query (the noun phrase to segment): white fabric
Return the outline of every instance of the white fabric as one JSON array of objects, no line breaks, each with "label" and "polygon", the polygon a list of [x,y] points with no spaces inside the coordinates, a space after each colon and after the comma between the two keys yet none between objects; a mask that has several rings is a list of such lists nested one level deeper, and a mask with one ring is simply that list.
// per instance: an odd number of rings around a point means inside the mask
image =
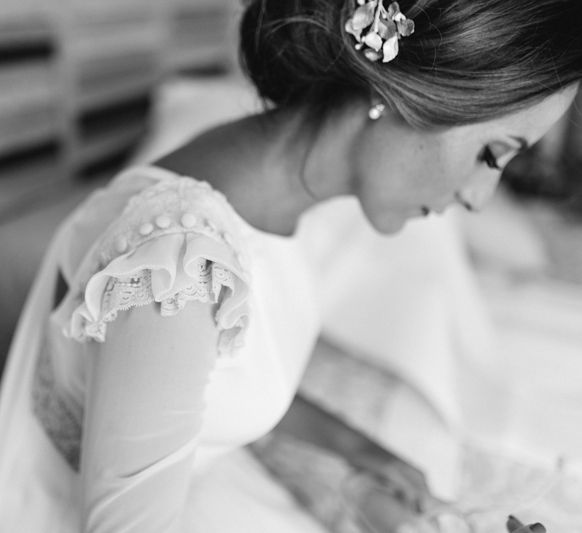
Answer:
[{"label": "white fabric", "polygon": [[[203,480],[217,459],[268,432],[284,414],[297,387],[320,328],[312,271],[297,241],[256,231],[241,220],[220,194],[190,178],[183,178],[156,167],[136,168],[121,174],[108,188],[93,195],[63,224],[40,272],[15,339],[3,385],[0,403],[0,532],[12,532],[16,526],[23,531],[153,532],[239,531],[232,519],[250,496],[232,497],[232,516],[224,512],[224,494],[205,495]],[[282,532],[298,523],[301,531],[320,530],[314,520],[281,496],[273,499],[283,507],[264,505],[261,518],[247,530],[272,532],[271,525],[279,520]],[[108,308],[108,288],[121,280],[143,279],[145,271],[151,273],[145,308],[121,314]],[[221,281],[213,285],[215,269],[206,294],[180,312],[162,318],[160,309],[194,282],[199,284],[198,258],[222,268]],[[141,231],[153,205],[142,202],[144,195],[159,204],[166,190],[178,191],[178,201],[161,202],[172,226],[160,222],[153,208],[155,231]],[[72,289],[48,322],[58,268]],[[80,475],[75,471],[77,415],[84,429]],[[256,489],[265,484],[260,470],[244,460],[241,473],[248,469]],[[230,335],[220,351],[217,336],[233,327],[243,335],[237,342]],[[202,230],[181,218],[188,212],[204,220]],[[38,357],[51,361],[50,372],[35,372]],[[48,390],[48,402],[31,402],[40,386]],[[107,319],[116,339],[107,344]],[[198,516],[199,501],[205,501],[209,507]],[[143,298],[130,291],[130,300]],[[169,341],[163,331],[175,333]],[[131,300],[119,309],[133,307]],[[156,282],[155,272],[164,274]]]},{"label": "white fabric", "polygon": [[[489,455],[493,463],[499,455],[543,472],[540,476],[551,476],[558,457],[565,458],[568,473],[578,480],[573,495],[582,496],[582,425],[582,390],[579,383],[582,372],[582,291],[577,287],[550,281],[516,284],[498,279],[480,287],[458,235],[456,218],[445,216],[409,224],[400,235],[385,239],[360,222],[358,202],[345,198],[320,208],[319,223],[309,233],[311,255],[327,272],[322,290],[323,329],[327,338],[357,356],[397,374],[406,386],[392,387],[374,424],[358,425],[427,473],[432,489],[444,498],[462,497],[463,478],[476,474],[467,470],[468,457]],[[367,418],[358,413],[358,406],[379,405],[379,393],[371,386],[357,386],[346,368],[319,374],[319,383],[311,378],[308,391],[330,410],[354,413],[355,425]],[[544,519],[563,511],[553,504]],[[346,373],[348,377],[328,379]]]},{"label": "white fabric", "polygon": [[[457,440],[459,427],[465,435],[479,435],[495,446],[506,445],[505,452],[514,465],[515,458],[548,464],[562,451],[577,460],[580,447],[580,360],[579,295],[557,298],[553,286],[546,293],[503,287],[491,293],[501,348],[488,349],[489,325],[452,223],[435,219],[409,226],[399,237],[384,239],[370,232],[352,199],[343,198],[305,215],[297,239],[280,238],[252,230],[245,235],[245,249],[254,260],[251,296],[257,304],[251,310],[245,348],[231,362],[218,369],[222,378],[208,389],[206,414],[195,460],[201,465],[192,475],[187,507],[192,527],[186,532],[275,532],[319,530],[245,453],[223,453],[266,429],[246,427],[268,403],[283,412],[304,364],[295,355],[308,352],[322,315],[326,333],[355,352],[402,374],[417,390],[401,387],[402,394],[390,395],[391,404],[377,430],[385,442],[427,469],[434,487],[451,497],[459,487],[456,474],[463,457]],[[38,348],[42,345],[41,325],[50,311],[57,265],[70,281],[91,245],[105,232],[114,216],[122,211],[128,199],[159,179],[151,174],[117,183],[116,194],[101,192],[67,221],[48,252],[21,320],[2,387],[0,402],[0,532],[77,531],[78,480],[31,415],[30,386]],[[222,112],[225,119],[250,107],[247,89],[207,90],[203,83],[181,84],[179,101],[172,116],[161,117],[168,128],[182,127],[181,131],[158,131],[167,146],[153,150],[164,151],[200,129],[200,113],[209,124]],[[82,357],[63,358],[62,382],[78,396],[86,389]],[[266,383],[254,365],[254,360],[270,376]],[[241,405],[225,405],[225,398],[235,396]],[[573,510],[567,511],[561,524],[572,523]],[[237,227],[249,228],[233,214]],[[249,386],[232,389],[242,379]],[[476,466],[484,464],[483,458],[477,454]],[[273,353],[283,356],[274,362]]]},{"label": "white fabric", "polygon": [[[457,230],[469,221],[437,217],[411,224],[400,234],[387,239],[374,234],[360,215],[353,199],[343,198],[322,207],[305,219],[301,236],[312,259],[317,259],[325,330],[327,335],[352,352],[402,374],[415,388],[401,387],[387,395],[383,419],[376,424],[375,435],[427,471],[433,488],[445,497],[458,497],[464,460],[461,438],[486,442],[494,452],[490,459],[496,462],[496,453],[505,453],[512,461],[528,458],[535,469],[536,464],[553,465],[557,454],[567,454],[570,465],[580,460],[582,389],[580,385],[582,340],[580,291],[550,283],[540,288],[536,282],[524,287],[498,286],[481,291]],[[152,137],[138,157],[151,161],[207,126],[256,110],[259,106],[251,88],[237,80],[204,81],[175,78],[162,86]],[[471,248],[496,271],[539,270],[546,260],[538,240],[513,211],[498,206],[470,219],[471,226],[465,234]],[[343,405],[359,403],[365,388],[346,399],[346,378],[320,382],[328,405],[341,398]],[[551,505],[545,516],[560,515],[560,532],[567,523],[578,533],[582,530],[572,518],[573,504],[568,512]],[[579,501],[579,491],[573,490],[569,502]],[[483,464],[480,454],[475,464]],[[543,516],[533,513],[534,521]],[[481,478],[473,486],[483,485]]]},{"label": "white fabric", "polygon": [[[323,329],[327,338],[357,356],[395,373],[407,386],[393,388],[376,428],[367,428],[377,438],[426,472],[433,490],[443,497],[453,497],[457,492],[461,449],[460,436],[466,420],[476,415],[474,411],[465,412],[463,405],[472,398],[488,397],[490,403],[497,392],[496,369],[489,367],[487,360],[492,350],[493,330],[452,217],[432,217],[428,220],[410,223],[399,235],[387,238],[376,233],[363,220],[357,201],[353,198],[342,198],[321,207],[312,217],[328,223],[311,226],[311,231],[303,236],[311,255],[327,273],[324,284],[321,288]],[[344,394],[343,388],[336,390],[330,382],[329,390],[317,396],[332,410]],[[348,402],[343,400],[344,410],[349,412]],[[429,434],[431,446],[425,445]]]},{"label": "white fabric", "polygon": [[[228,341],[219,346],[221,352],[229,353],[236,349],[236,340],[243,337],[244,331],[230,332],[235,328],[243,330],[248,319],[248,274],[243,267],[244,255],[241,250],[241,237],[228,219],[215,221],[216,204],[228,208],[226,200],[207,184],[186,177],[175,178],[156,169],[161,179],[130,199],[122,214],[113,221],[80,265],[70,284],[83,288],[83,301],[74,309],[68,334],[81,342],[89,337],[104,342],[107,323],[115,319],[119,311],[158,302],[162,316],[170,316],[178,312],[190,300],[217,303],[223,288],[226,295],[221,301],[215,314],[217,324]],[[61,315],[69,313],[71,305],[62,305]],[[73,290],[68,300],[75,300],[80,296]],[[119,180],[132,179],[122,175]],[[147,173],[151,175],[154,169],[148,169]]]}]

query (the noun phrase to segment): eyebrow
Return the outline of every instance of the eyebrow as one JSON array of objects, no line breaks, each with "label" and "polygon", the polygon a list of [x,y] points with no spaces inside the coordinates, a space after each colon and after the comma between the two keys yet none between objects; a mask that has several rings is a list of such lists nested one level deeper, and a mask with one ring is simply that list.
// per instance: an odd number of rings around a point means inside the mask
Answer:
[{"label": "eyebrow", "polygon": [[512,139],[519,143],[520,146],[519,151],[522,152],[530,148],[530,145],[526,139],[522,137],[518,136],[511,136]]}]

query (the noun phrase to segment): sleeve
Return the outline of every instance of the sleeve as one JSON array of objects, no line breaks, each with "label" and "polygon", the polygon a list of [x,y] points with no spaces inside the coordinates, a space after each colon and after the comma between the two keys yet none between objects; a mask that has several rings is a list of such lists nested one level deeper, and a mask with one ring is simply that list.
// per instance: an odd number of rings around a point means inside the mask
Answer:
[{"label": "sleeve", "polygon": [[249,276],[244,266],[246,262],[242,237],[236,232],[237,228],[224,217],[219,216],[204,203],[197,209],[196,198],[188,200],[188,191],[181,188],[144,191],[145,199],[135,198],[120,218],[113,223],[88,254],[75,276],[78,298],[65,334],[81,342],[89,340],[104,341],[107,333],[107,324],[115,320],[118,312],[155,303],[162,316],[174,316],[190,301],[214,304],[214,320],[219,331],[218,346],[219,356],[232,355],[243,343],[249,315]]},{"label": "sleeve", "polygon": [[[65,334],[81,342],[97,342],[89,353],[84,416],[80,475],[84,533],[155,533],[184,531],[182,522],[203,415],[205,387],[218,357],[231,356],[241,344],[248,319],[248,276],[242,267],[240,244],[223,221],[184,212],[183,201],[173,210],[164,201],[165,213],[156,213],[156,207],[124,213],[105,233],[89,253],[75,280],[80,291]],[[150,221],[140,216],[147,211]]]},{"label": "sleeve", "polygon": [[163,318],[152,304],[121,314],[110,326],[107,340],[100,346],[90,368],[84,425],[80,472],[82,488],[82,532],[87,533],[175,533],[186,531],[182,524],[204,407],[204,390],[215,359],[216,330],[208,305],[195,301],[170,320]]}]

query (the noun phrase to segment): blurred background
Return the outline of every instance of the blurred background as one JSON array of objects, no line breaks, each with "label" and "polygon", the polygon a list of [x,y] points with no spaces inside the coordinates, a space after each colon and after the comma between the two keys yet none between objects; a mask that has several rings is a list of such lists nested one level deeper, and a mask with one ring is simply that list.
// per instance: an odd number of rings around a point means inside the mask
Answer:
[{"label": "blurred background", "polygon": [[41,256],[58,222],[91,190],[112,176],[131,156],[149,131],[156,88],[176,75],[204,78],[222,76],[234,70],[236,33],[234,29],[237,7],[234,0],[24,0],[1,0],[0,8],[0,364],[8,347],[12,329]]},{"label": "blurred background", "polygon": [[[360,375],[349,361],[320,349],[303,385],[305,394],[322,395],[324,381],[333,389],[318,399],[354,411],[360,423],[372,412],[370,401],[386,400],[386,387],[396,388],[403,375],[423,394],[422,400],[408,396],[392,410],[386,428],[409,428],[406,439],[393,430],[390,444],[405,451],[416,451],[422,464],[423,440],[409,424],[412,415],[417,421],[439,403],[440,393],[396,362],[417,357],[420,370],[432,359],[435,373],[423,372],[430,381],[443,368],[455,367],[463,377],[462,358],[454,359],[450,354],[476,352],[478,322],[473,290],[476,286],[502,346],[490,359],[490,365],[507,376],[525,376],[520,389],[512,381],[508,387],[516,393],[513,428],[522,423],[522,441],[532,443],[532,434],[550,448],[579,449],[582,434],[568,440],[582,411],[582,399],[578,382],[582,367],[582,196],[582,100],[579,96],[569,114],[533,149],[515,159],[505,171],[502,188],[490,208],[477,216],[456,212],[451,226],[432,217],[390,242],[383,252],[367,258],[377,262],[378,279],[368,273],[370,294],[375,295],[381,279],[387,296],[373,323],[354,308],[326,331],[337,344],[370,353],[374,362],[393,376],[377,386],[377,395],[366,404],[363,391],[370,395],[371,378],[367,373],[347,396],[345,378]],[[56,227],[86,195],[106,182],[125,165],[153,159],[214,122],[257,109],[259,104],[238,70],[236,49],[239,0],[0,0],[0,372],[19,314],[38,265]],[[330,281],[329,309],[347,309],[353,295],[343,282],[355,279],[348,271],[330,276],[341,289],[335,295]],[[355,338],[369,339],[371,329],[391,336],[377,339],[392,356],[373,358],[376,349],[342,336],[351,327]],[[378,237],[356,229],[350,254],[379,250]],[[541,414],[549,425],[555,422],[555,443],[537,434]],[[456,303],[436,287],[447,285],[466,295]],[[535,387],[544,387],[544,405],[528,400]],[[467,421],[482,408],[476,402]],[[444,341],[442,331],[457,331]],[[477,376],[484,379],[484,367],[478,366]],[[331,247],[323,235],[320,248]],[[571,378],[566,390],[563,376]],[[378,428],[377,416],[369,424]],[[418,431],[428,428],[417,422]]]}]

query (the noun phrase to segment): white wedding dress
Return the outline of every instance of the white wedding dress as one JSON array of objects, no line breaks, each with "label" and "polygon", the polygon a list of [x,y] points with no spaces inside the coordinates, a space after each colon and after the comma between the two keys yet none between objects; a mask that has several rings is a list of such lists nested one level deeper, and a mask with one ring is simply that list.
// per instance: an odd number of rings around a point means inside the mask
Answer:
[{"label": "white wedding dress", "polygon": [[[322,528],[275,482],[249,454],[236,449],[268,432],[284,414],[292,399],[319,332],[320,318],[313,275],[297,240],[264,233],[249,226],[234,211],[224,197],[207,184],[154,167],[136,167],[121,174],[108,187],[92,194],[62,225],[48,251],[19,324],[2,387],[0,409],[0,532],[153,532],[322,532]],[[188,376],[189,367],[172,369],[171,386],[161,390],[157,378],[143,385],[143,377],[164,370],[164,352],[144,361],[138,378],[130,385],[133,369],[115,361],[128,383],[126,388],[95,391],[90,387],[92,360],[100,357],[108,326],[127,310],[153,302],[166,321],[173,321],[192,300],[212,306],[218,337],[216,364],[202,376]],[[124,423],[114,427],[100,424],[101,410],[123,410],[128,401],[135,404]],[[59,275],[70,289],[62,301],[55,302]],[[80,496],[83,491],[90,506],[81,513]],[[173,405],[174,409],[157,411],[160,401]],[[115,455],[130,440],[128,456]],[[85,484],[91,468],[102,468]],[[168,339],[169,346],[180,345],[180,338]],[[191,345],[191,357],[196,358],[196,345]],[[92,437],[83,441],[86,430]]]},{"label": "white wedding dress", "polygon": [[[192,177],[182,177],[149,165],[121,173],[106,190],[95,193],[66,220],[49,248],[21,318],[0,391],[0,533],[80,532],[79,426],[84,419],[87,363],[97,354],[116,310],[154,299],[170,320],[189,299],[210,301],[220,332],[220,355],[204,389],[206,408],[196,410],[199,425],[190,444],[143,465],[137,485],[103,486],[114,524],[96,525],[88,531],[163,531],[154,522],[132,523],[131,516],[147,517],[155,509],[174,509],[171,492],[156,490],[157,479],[176,464],[187,465],[188,489],[177,530],[186,533],[321,533],[322,529],[242,446],[268,431],[284,413],[295,392],[320,329],[337,344],[395,374],[394,387],[378,402],[382,390],[338,369],[316,372],[321,360],[309,372],[303,390],[324,405],[362,421],[368,406],[379,407],[380,417],[369,416],[376,437],[425,470],[432,487],[442,496],[455,498],[482,489],[520,495],[511,485],[535,477],[543,487],[557,455],[566,455],[571,465],[541,505],[535,505],[530,519],[542,519],[568,533],[582,532],[578,501],[582,483],[579,424],[582,402],[578,384],[580,372],[580,298],[540,297],[535,290],[503,289],[489,293],[496,323],[490,323],[452,220],[433,218],[410,226],[397,237],[384,238],[371,231],[353,198],[338,198],[305,213],[294,237],[279,237],[253,229],[235,213],[223,196]],[[239,113],[249,99],[247,89],[187,84],[172,113],[162,115],[161,138],[153,139],[141,160],[152,160],[202,127]],[[53,313],[59,271],[72,290]],[[124,497],[135,488],[137,512],[127,514]],[[50,374],[38,359],[56,362]],[[484,444],[484,448],[465,448],[466,442]],[[62,391],[55,399],[48,391]]]}]

